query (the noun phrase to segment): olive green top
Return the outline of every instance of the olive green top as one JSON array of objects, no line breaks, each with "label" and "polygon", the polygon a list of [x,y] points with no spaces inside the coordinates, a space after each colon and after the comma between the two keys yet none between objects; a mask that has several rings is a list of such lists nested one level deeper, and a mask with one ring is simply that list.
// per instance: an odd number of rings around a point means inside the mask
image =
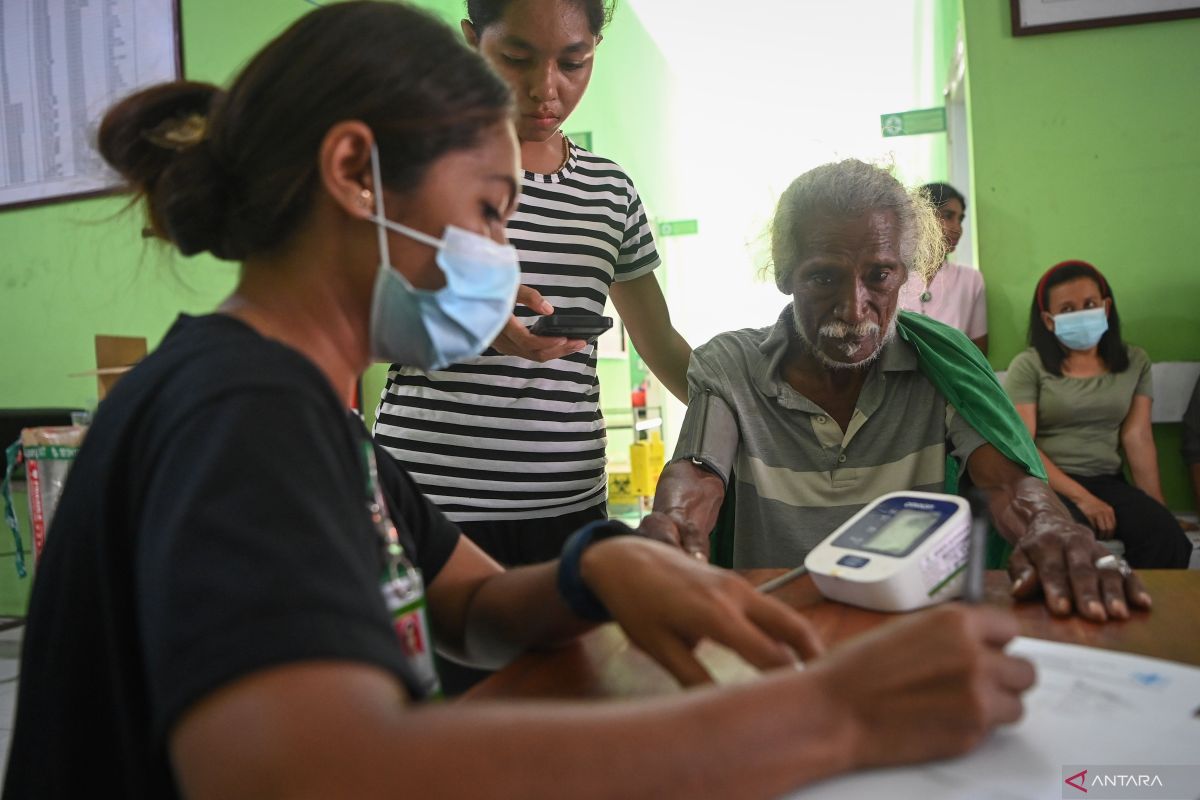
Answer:
[{"label": "olive green top", "polygon": [[1124,371],[1083,378],[1056,376],[1047,371],[1036,351],[1030,348],[1015,356],[1005,377],[1004,386],[1014,404],[1037,404],[1036,444],[1057,467],[1067,474],[1087,477],[1119,474],[1122,464],[1119,436],[1121,426],[1131,407],[1134,395],[1152,396],[1151,362],[1143,349],[1127,345],[1130,364]]}]

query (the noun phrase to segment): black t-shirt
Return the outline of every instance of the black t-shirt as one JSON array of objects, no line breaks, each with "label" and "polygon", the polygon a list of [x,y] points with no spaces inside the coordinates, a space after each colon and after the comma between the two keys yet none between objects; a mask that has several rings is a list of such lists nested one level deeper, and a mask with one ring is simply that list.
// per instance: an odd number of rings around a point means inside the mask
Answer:
[{"label": "black t-shirt", "polygon": [[[366,430],[342,405],[318,368],[301,355],[227,316],[180,317],[157,350],[127,375],[101,405],[65,487],[33,585],[4,797],[80,797],[103,790],[124,798],[177,796],[167,754],[167,735],[184,710],[219,687],[263,668],[307,660],[349,660],[377,665],[401,677],[402,656],[379,589],[384,550],[367,513],[363,446]],[[382,450],[376,448],[382,484],[403,545],[431,583],[457,543],[458,533]]]}]

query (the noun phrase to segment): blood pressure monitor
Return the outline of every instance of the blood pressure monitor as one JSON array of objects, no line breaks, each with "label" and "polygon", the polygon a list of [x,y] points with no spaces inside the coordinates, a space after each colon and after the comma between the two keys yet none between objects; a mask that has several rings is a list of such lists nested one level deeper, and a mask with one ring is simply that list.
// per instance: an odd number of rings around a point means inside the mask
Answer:
[{"label": "blood pressure monitor", "polygon": [[909,611],[957,597],[962,591],[972,517],[968,501],[957,496],[911,491],[888,493],[863,508],[810,552],[804,562],[821,594],[831,599],[874,610],[889,612]]}]

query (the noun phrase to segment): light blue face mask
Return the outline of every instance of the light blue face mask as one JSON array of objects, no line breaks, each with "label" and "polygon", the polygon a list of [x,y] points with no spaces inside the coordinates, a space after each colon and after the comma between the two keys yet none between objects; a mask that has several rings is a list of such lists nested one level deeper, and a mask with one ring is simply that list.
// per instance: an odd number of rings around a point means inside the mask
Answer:
[{"label": "light blue face mask", "polygon": [[1054,327],[1054,334],[1063,346],[1071,350],[1081,351],[1088,350],[1097,345],[1100,340],[1108,329],[1107,310],[1103,307],[1053,315]]},{"label": "light blue face mask", "polygon": [[[519,259],[514,246],[498,244],[489,238],[448,224],[441,240],[385,218],[378,152],[373,144],[371,154],[376,213],[369,218],[377,225],[381,262],[374,286],[370,318],[371,351],[374,358],[433,371],[481,354],[497,336],[513,312],[520,281]],[[394,231],[438,249],[436,262],[446,277],[446,285],[437,291],[414,288],[391,264],[386,230]]]}]

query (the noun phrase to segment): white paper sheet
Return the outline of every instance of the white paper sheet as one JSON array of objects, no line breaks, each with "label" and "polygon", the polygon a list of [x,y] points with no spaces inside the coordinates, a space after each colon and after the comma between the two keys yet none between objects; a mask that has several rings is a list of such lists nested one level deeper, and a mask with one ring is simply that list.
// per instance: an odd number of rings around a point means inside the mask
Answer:
[{"label": "white paper sheet", "polygon": [[1020,637],[1011,642],[1009,652],[1033,660],[1037,670],[1037,685],[1025,695],[1025,716],[1018,724],[999,730],[977,750],[961,758],[908,767],[853,774],[815,785],[790,796],[799,800],[861,800],[869,798],[940,800],[1018,800],[1062,797],[1063,765],[1147,765],[1200,764],[1200,668],[1100,649]]}]

